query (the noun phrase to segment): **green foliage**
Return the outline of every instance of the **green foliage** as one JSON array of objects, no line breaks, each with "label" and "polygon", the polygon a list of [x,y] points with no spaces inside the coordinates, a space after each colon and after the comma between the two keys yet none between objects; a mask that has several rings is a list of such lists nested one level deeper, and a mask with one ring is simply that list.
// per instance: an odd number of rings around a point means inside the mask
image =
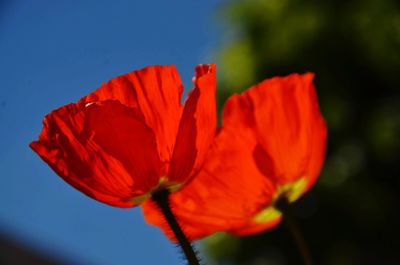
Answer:
[{"label": "green foliage", "polygon": [[[399,172],[400,128],[400,3],[394,0],[309,1],[299,0],[244,0],[227,2],[220,14],[224,24],[225,38],[219,59],[221,77],[220,84],[221,103],[232,93],[239,92],[268,77],[308,71],[316,73],[316,84],[322,111],[328,123],[329,131],[327,158],[323,172],[315,188],[292,206],[310,246],[316,264],[399,264],[400,235],[398,211],[400,203],[400,176]],[[210,255],[221,264],[302,264],[290,237],[284,226],[263,234],[242,238],[218,235],[218,244],[209,243]]]}]

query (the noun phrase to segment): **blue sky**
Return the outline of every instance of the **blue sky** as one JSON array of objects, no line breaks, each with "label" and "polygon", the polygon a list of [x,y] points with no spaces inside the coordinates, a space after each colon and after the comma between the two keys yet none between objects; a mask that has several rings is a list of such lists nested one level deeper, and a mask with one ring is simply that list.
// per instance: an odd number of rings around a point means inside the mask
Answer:
[{"label": "blue sky", "polygon": [[108,265],[113,264],[182,264],[177,250],[158,229],[150,226],[144,222],[140,209],[119,209],[104,205],[83,195],[62,181],[27,145],[36,138],[42,127],[43,116],[55,108],[77,100],[98,87],[101,83],[121,74],[153,64],[176,64],[186,88],[190,87],[195,64],[212,62],[211,55],[218,40],[216,13],[223,0],[215,1],[162,0],[152,1],[69,1],[20,0],[0,2],[0,152],[1,183],[0,188],[0,233],[11,235],[44,251],[54,253],[78,264]]}]

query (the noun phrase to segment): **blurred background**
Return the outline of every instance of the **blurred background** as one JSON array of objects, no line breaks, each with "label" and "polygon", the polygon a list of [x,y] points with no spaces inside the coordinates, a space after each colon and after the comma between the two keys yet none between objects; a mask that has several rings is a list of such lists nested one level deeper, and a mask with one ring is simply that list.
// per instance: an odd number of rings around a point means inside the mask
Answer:
[{"label": "blurred background", "polygon": [[[218,62],[218,96],[220,109],[229,94],[241,91],[268,77],[296,72],[315,72],[320,105],[329,127],[328,151],[324,169],[315,187],[291,207],[310,248],[315,264],[331,265],[364,264],[400,264],[400,258],[400,206],[400,154],[400,3],[394,0],[306,1],[302,0],[178,1],[70,1],[0,1],[0,121],[1,127],[0,148],[0,264],[183,264],[175,247],[156,229],[145,224],[139,209],[116,209],[87,198],[60,180],[26,145],[40,133],[42,117],[51,110],[78,99],[112,77],[152,64],[177,64],[186,89],[190,88],[194,64]],[[262,234],[240,238],[219,234],[199,242],[209,264],[282,265],[303,263],[284,224],[275,229]]]},{"label": "blurred background", "polygon": [[[400,196],[400,6],[400,2],[392,0],[311,1],[297,0],[243,0],[226,2],[218,13],[223,25],[224,40],[216,53],[219,64],[220,83],[219,88],[221,103],[230,94],[244,89],[253,84],[271,76],[310,71],[316,73],[316,84],[321,107],[329,128],[327,157],[323,171],[315,187],[301,199],[293,205],[293,211],[309,245],[315,264],[331,265],[376,264],[400,264]],[[208,252],[220,264],[272,265],[303,264],[285,225],[281,225],[277,229],[251,237],[241,238],[219,235],[208,240]]]}]

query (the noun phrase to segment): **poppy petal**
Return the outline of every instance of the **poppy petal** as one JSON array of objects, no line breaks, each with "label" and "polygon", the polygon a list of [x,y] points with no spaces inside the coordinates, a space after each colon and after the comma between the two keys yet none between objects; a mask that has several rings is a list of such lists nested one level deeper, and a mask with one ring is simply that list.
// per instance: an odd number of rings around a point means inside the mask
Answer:
[{"label": "poppy petal", "polygon": [[249,89],[246,93],[251,100],[255,110],[254,114],[256,126],[257,137],[264,150],[264,162],[268,171],[269,176],[275,178],[276,182],[282,185],[288,183],[294,182],[303,177],[314,180],[319,173],[324,157],[326,134],[326,126],[319,109],[314,87],[312,81],[314,75],[310,73],[302,75],[294,74],[284,77],[278,77],[266,80]]},{"label": "poppy petal", "polygon": [[145,68],[117,77],[102,85],[103,86],[89,95],[81,99],[80,103],[85,104],[98,101],[111,100],[117,100],[126,106],[140,109],[148,126],[153,129],[157,140],[157,145],[161,160],[164,164],[164,175],[168,170],[169,162],[172,156],[173,151],[182,111],[180,100],[183,90],[182,83],[175,66],[150,66]]},{"label": "poppy petal", "polygon": [[[242,227],[247,224],[252,217],[257,214],[259,210],[269,206],[275,192],[275,185],[260,172],[257,165],[254,161],[253,156],[259,146],[253,133],[252,106],[241,96],[234,96],[229,99],[224,108],[222,129],[217,136],[201,171],[187,186],[180,191],[170,195],[170,204],[178,220],[187,236],[191,239],[197,239],[222,230],[227,231]],[[147,222],[161,227],[168,237],[175,239],[152,202],[146,202],[143,206],[143,211]]]},{"label": "poppy petal", "polygon": [[249,220],[246,224],[239,228],[235,228],[228,231],[228,232],[238,236],[244,236],[259,233],[273,228],[277,226],[281,221],[282,217],[281,213],[277,210],[273,210],[276,212],[272,214],[268,218],[262,221],[261,220],[259,221],[254,218],[250,219]]},{"label": "poppy petal", "polygon": [[216,102],[215,98],[216,86],[216,65],[198,65],[196,68],[196,75],[194,79],[195,88],[189,95],[184,107],[184,109],[180,123],[173,155],[171,162],[171,167],[169,177],[171,181],[182,183],[187,181],[188,177],[193,177],[200,168],[204,161],[206,153],[211,144],[215,134],[216,126]]},{"label": "poppy petal", "polygon": [[127,107],[116,101],[104,101],[84,106],[76,104],[70,104],[54,111],[47,115],[44,121],[44,127],[40,135],[39,140],[31,143],[31,148],[39,154],[42,158],[56,173],[73,186],[87,195],[110,205],[121,207],[134,207],[133,197],[142,195],[158,183],[160,163],[153,131],[146,125],[140,112],[136,109]]},{"label": "poppy petal", "polygon": [[[184,229],[191,239],[197,239],[218,231],[227,231],[237,235],[253,234],[276,226],[282,218],[281,214],[275,207],[274,203],[282,194],[286,194],[289,200],[293,201],[309,188],[319,173],[323,161],[326,137],[326,126],[319,109],[314,86],[312,84],[313,74],[300,75],[295,74],[287,77],[269,79],[251,88],[242,94],[232,96],[224,107],[222,128],[215,141],[203,168],[195,179],[186,187],[179,192],[171,195],[171,206]],[[145,204],[143,209],[147,222],[160,226],[173,241],[173,236],[157,212],[157,208],[150,202]]]},{"label": "poppy petal", "polygon": [[315,182],[320,174],[323,164],[325,158],[327,137],[327,126],[325,121],[321,114],[318,103],[317,95],[315,89],[311,88],[310,91],[311,109],[312,114],[311,118],[312,122],[310,130],[311,130],[310,136],[311,140],[311,146],[309,163],[308,165],[309,171],[307,185],[305,191],[312,187]]}]

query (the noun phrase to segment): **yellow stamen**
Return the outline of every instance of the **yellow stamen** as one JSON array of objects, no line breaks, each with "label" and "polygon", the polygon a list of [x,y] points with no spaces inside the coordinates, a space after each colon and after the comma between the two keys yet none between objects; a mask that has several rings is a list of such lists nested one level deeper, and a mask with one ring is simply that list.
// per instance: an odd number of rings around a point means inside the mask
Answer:
[{"label": "yellow stamen", "polygon": [[307,178],[303,177],[292,183],[289,183],[284,185],[278,186],[276,194],[271,205],[261,211],[253,217],[253,220],[258,223],[265,223],[276,219],[280,217],[282,213],[277,209],[275,205],[277,200],[283,196],[287,198],[288,202],[293,202],[299,198],[304,191],[307,185]]},{"label": "yellow stamen", "polygon": [[159,179],[159,183],[153,188],[149,191],[142,195],[136,196],[131,199],[134,203],[135,205],[139,205],[140,204],[151,197],[153,193],[162,189],[167,189],[170,193],[175,192],[179,190],[182,186],[182,184],[180,183],[170,182],[166,176],[164,176]]}]

